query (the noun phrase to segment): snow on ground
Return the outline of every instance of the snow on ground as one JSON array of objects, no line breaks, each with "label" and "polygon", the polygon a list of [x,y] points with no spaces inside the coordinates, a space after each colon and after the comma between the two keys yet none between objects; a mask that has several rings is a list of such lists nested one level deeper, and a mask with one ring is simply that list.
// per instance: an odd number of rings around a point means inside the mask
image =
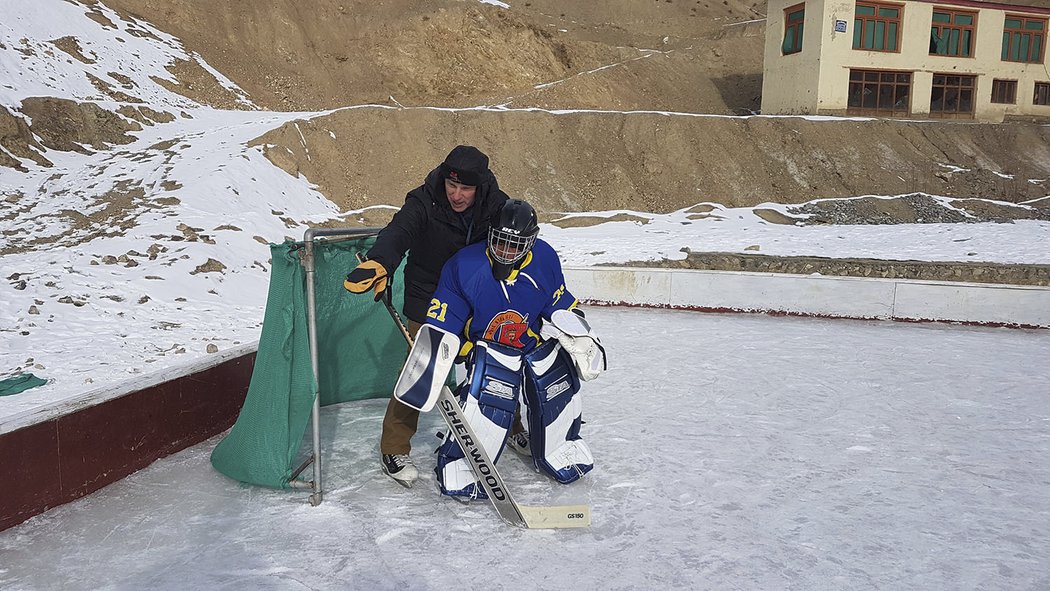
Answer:
[{"label": "snow on ground", "polygon": [[[125,88],[153,109],[199,107],[193,101],[164,87],[155,78],[177,86],[180,82],[165,68],[178,60],[195,60],[215,77],[221,85],[239,95],[243,103],[251,105],[234,83],[210,66],[198,55],[188,52],[179,40],[145,22],[130,17],[126,21],[115,11],[97,2],[87,6],[59,0],[4,0],[4,17],[0,25],[0,106],[17,109],[25,97],[48,96],[105,102],[110,98],[92,83],[89,75],[112,86]],[[75,40],[80,58],[59,50],[54,42],[69,37]]]},{"label": "snow on ground", "polygon": [[[248,141],[293,115],[195,110],[192,119],[145,129],[137,142],[115,153],[101,152],[88,156],[54,153],[55,167],[23,173],[0,168],[0,191],[24,190],[17,216],[0,221],[2,232],[28,249],[0,257],[0,333],[0,373],[30,371],[55,382],[40,388],[41,392],[0,399],[0,417],[6,408],[36,404],[33,398],[47,392],[56,398],[206,356],[209,344],[220,350],[258,339],[268,284],[269,241],[280,242],[287,235],[301,237],[307,223],[329,219],[337,208],[300,178],[291,177],[270,164],[259,149],[244,147]],[[70,208],[90,216],[107,207],[106,193],[127,179],[146,192],[140,208],[131,210],[128,229],[107,235],[118,222],[105,217],[86,224],[66,214]],[[150,149],[167,133],[178,139],[179,150]],[[50,239],[34,247],[34,236]],[[295,220],[292,230],[282,219]]]},{"label": "snow on ground", "polygon": [[596,226],[566,229],[544,225],[540,235],[555,247],[567,265],[586,266],[644,260],[683,260],[688,252],[729,252],[742,253],[753,251],[770,256],[816,256],[834,258],[868,258],[888,260],[955,261],[1038,264],[1050,264],[1050,223],[1024,220],[1008,224],[981,223],[971,224],[829,225],[793,226],[766,222],[752,212],[762,208],[786,211],[786,205],[764,204],[755,208],[727,208],[718,204],[707,204],[714,208],[703,220],[690,208],[666,214],[625,211],[572,214],[565,217],[629,215],[645,221],[611,221]]},{"label": "snow on ground", "polygon": [[319,507],[310,507],[305,491],[281,491],[241,485],[213,471],[207,459],[216,439],[176,454],[90,496],[47,512],[0,534],[0,588],[12,591],[47,589],[508,589],[869,590],[1050,589],[1050,414],[1046,391],[1050,333],[1040,331],[620,309],[592,309],[589,315],[609,348],[610,371],[584,386],[586,424],[582,433],[596,454],[596,469],[579,482],[564,487],[536,474],[516,455],[505,456],[498,465],[516,499],[527,504],[591,503],[594,524],[588,530],[521,530],[502,524],[486,502],[464,506],[436,494],[432,470],[441,417],[426,413],[413,445],[423,480],[406,490],[379,472],[377,443],[385,401],[350,403],[323,408],[321,425],[327,495]]}]

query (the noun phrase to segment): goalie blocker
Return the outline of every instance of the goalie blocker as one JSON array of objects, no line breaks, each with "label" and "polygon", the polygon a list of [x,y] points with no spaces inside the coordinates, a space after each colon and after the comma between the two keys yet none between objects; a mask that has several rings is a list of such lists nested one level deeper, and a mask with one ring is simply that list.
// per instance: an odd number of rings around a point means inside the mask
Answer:
[{"label": "goalie blocker", "polygon": [[394,397],[403,404],[420,411],[426,412],[432,409],[453,366],[460,344],[459,338],[438,328],[425,324],[419,330],[394,389]]}]

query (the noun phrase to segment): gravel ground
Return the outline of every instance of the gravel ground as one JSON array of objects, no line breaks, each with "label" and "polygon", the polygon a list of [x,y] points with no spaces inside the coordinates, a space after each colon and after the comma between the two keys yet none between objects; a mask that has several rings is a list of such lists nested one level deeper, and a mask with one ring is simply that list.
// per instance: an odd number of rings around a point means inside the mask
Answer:
[{"label": "gravel ground", "polygon": [[819,224],[854,225],[917,223],[970,223],[991,222],[1006,223],[1022,219],[1050,221],[1050,207],[1044,206],[1039,207],[973,199],[952,200],[950,206],[934,197],[920,193],[891,198],[866,197],[851,199],[818,201],[787,209],[792,215],[807,216],[801,222],[806,225]]}]

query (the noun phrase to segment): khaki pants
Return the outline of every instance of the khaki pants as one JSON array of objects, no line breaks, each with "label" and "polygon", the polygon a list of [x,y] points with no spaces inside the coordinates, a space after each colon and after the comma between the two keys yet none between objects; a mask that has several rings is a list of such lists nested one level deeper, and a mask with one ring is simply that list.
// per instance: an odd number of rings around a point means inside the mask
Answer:
[{"label": "khaki pants", "polygon": [[[411,450],[411,440],[418,428],[419,411],[405,405],[391,396],[384,418],[380,443],[380,450],[383,455],[391,454],[395,455],[409,454]],[[520,408],[515,414],[515,421],[511,430],[512,435],[525,430],[521,420]],[[406,325],[410,334],[414,340],[422,325],[409,319]]]},{"label": "khaki pants", "polygon": [[[417,430],[419,416],[420,412],[401,403],[391,395],[383,422],[380,446],[381,454],[409,454],[411,449],[411,439]],[[412,320],[407,320],[407,328],[414,340],[422,325]]]}]

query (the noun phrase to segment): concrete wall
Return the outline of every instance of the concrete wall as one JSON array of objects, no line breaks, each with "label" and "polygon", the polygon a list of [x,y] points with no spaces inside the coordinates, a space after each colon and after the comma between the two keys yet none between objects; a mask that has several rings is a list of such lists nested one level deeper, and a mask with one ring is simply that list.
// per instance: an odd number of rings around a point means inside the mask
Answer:
[{"label": "concrete wall", "polygon": [[983,325],[1050,328],[1050,287],[1040,287],[825,276],[690,270],[590,267],[565,269],[567,283],[575,296],[585,302],[732,312],[758,312],[822,317],[919,321],[944,321]]}]

